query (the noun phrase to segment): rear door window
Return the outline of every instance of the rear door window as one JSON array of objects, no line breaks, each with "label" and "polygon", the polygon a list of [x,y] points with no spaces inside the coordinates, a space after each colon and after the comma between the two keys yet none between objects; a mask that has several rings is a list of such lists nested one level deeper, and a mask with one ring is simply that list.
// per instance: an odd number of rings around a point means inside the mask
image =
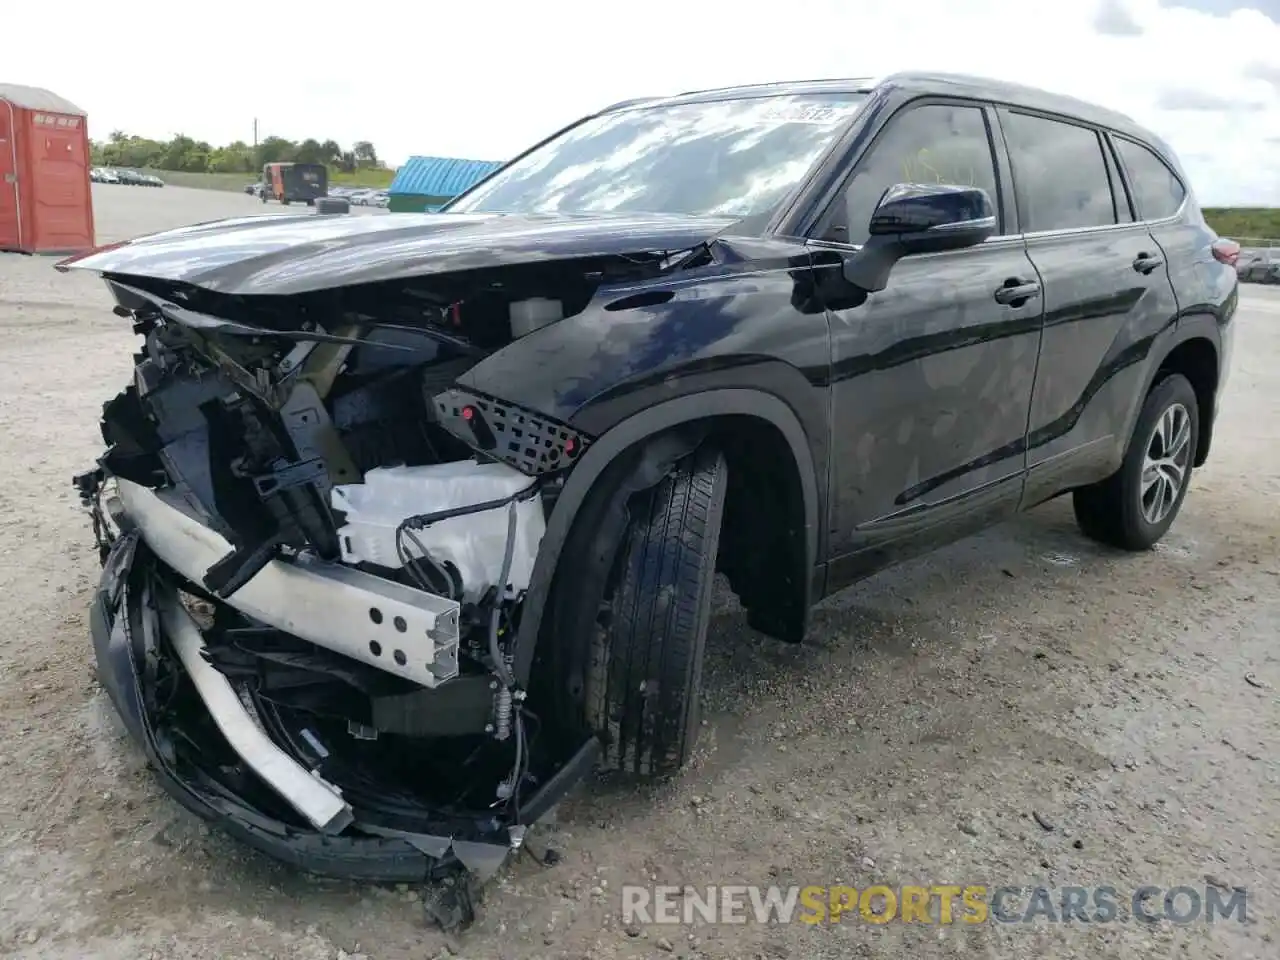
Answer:
[{"label": "rear door window", "polygon": [[1026,233],[1107,226],[1118,223],[1116,198],[1113,194],[1101,140],[1097,132],[1090,128],[1060,120],[1001,109],[1000,119],[1009,151],[1022,230]]},{"label": "rear door window", "polygon": [[1181,207],[1186,195],[1185,188],[1165,163],[1149,149],[1133,141],[1119,137],[1113,139],[1126,170],[1140,219],[1149,221],[1163,219],[1175,215]]}]

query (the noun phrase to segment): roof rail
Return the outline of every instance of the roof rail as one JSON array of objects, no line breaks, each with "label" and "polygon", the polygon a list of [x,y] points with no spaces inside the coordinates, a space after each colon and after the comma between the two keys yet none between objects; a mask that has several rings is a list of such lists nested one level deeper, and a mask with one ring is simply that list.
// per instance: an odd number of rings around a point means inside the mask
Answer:
[{"label": "roof rail", "polygon": [[718,87],[683,91],[671,96],[676,97],[733,90],[761,89],[784,86],[799,86],[812,84],[835,83],[843,83],[874,84],[876,80],[866,77],[827,77],[810,79],[774,81],[746,84],[737,84]]},{"label": "roof rail", "polygon": [[598,111],[600,113],[606,113],[643,103],[658,100],[663,98],[655,96],[645,96],[632,98],[614,103]]}]

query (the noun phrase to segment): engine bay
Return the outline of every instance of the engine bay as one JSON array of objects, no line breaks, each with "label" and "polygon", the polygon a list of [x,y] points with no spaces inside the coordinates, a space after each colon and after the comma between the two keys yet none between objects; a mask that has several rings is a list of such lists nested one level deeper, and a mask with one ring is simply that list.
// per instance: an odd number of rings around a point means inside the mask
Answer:
[{"label": "engine bay", "polygon": [[[139,650],[148,721],[174,764],[215,794],[248,799],[257,814],[303,829],[400,837],[443,857],[440,838],[518,845],[525,823],[521,802],[557,775],[580,743],[536,714],[512,671],[512,643],[558,483],[592,438],[509,403],[460,388],[456,378],[510,341],[582,309],[602,280],[653,274],[658,259],[616,259],[610,264],[513,270],[468,279],[467,296],[444,280],[429,291],[386,284],[289,297],[230,297],[186,285],[128,277],[105,278],[142,341],[131,385],[103,406],[102,432],[107,448],[96,469],[76,478],[105,562],[132,535],[141,609],[116,615],[155,621]],[[319,819],[307,811],[332,805],[316,786],[337,798],[341,814]]]}]

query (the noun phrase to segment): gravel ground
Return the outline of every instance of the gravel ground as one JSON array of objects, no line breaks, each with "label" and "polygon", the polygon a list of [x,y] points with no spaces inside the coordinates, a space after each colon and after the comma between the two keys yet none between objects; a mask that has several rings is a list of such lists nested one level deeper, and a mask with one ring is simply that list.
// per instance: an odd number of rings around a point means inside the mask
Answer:
[{"label": "gravel ground", "polygon": [[[1277,957],[1280,931],[1280,664],[1274,646],[1280,611],[1280,289],[1243,290],[1235,362],[1210,465],[1198,472],[1181,518],[1160,549],[1137,557],[1102,550],[1079,537],[1063,500],[844,593],[818,610],[808,644],[792,648],[758,637],[728,603],[717,611],[710,639],[705,750],[687,775],[643,793],[588,783],[531,842],[556,846],[565,858],[551,869],[522,858],[493,883],[474,928],[452,941],[425,925],[417,891],[316,881],[281,868],[208,831],[156,788],[93,679],[85,613],[98,568],[68,480],[98,453],[97,410],[129,374],[134,340],[93,277],[56,275],[47,259],[0,257],[0,456],[10,466],[0,494],[0,608],[8,627],[0,643],[0,955],[37,958],[382,958],[687,957],[691,958],[1008,957]],[[847,921],[835,926],[622,927],[618,889],[625,882],[799,884],[1114,885],[1124,898],[1139,885],[1241,884],[1248,889],[1249,922],[914,926]],[[95,187],[102,242],[174,225],[278,208],[226,193]]]}]

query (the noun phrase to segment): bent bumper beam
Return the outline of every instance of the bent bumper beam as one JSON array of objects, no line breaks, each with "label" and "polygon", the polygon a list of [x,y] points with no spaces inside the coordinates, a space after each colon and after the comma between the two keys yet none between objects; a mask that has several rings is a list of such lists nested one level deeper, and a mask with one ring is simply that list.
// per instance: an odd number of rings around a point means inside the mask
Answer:
[{"label": "bent bumper beam", "polygon": [[230,745],[256,774],[323,834],[338,834],[353,821],[352,811],[337,789],[303,767],[279,748],[253,720],[228,680],[203,657],[205,646],[201,632],[172,587],[157,591],[157,600],[162,626],[209,713]]},{"label": "bent bumper beam", "polygon": [[[300,556],[290,562],[274,559],[230,597],[221,600],[249,617],[307,641],[431,688],[458,675],[459,605],[453,601],[346,567]],[[192,583],[200,583],[205,571],[233,548],[222,536],[192,515],[171,491],[158,492],[118,478],[119,497],[125,513],[157,556],[167,565]]]}]

